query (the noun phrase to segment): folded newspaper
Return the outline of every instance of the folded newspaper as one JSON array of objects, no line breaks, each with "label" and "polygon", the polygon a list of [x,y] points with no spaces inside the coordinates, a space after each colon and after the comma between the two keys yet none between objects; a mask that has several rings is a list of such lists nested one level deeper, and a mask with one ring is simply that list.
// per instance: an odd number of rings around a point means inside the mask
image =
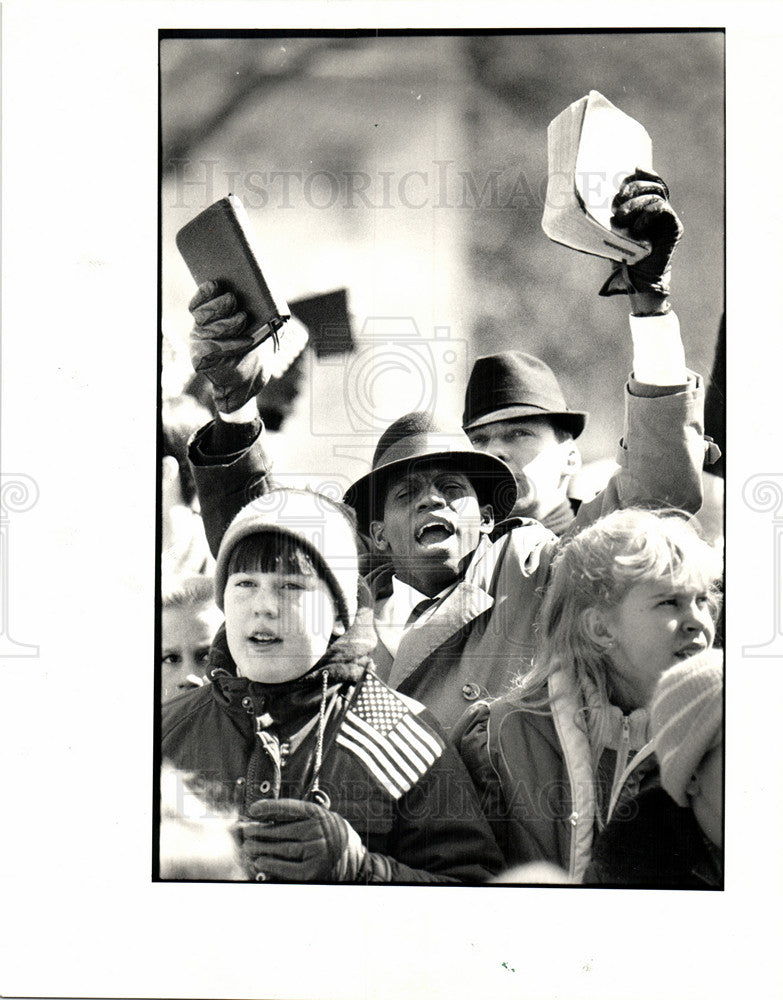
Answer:
[{"label": "folded newspaper", "polygon": [[612,201],[624,179],[639,168],[652,172],[652,143],[644,127],[615,106],[597,91],[591,90],[588,95],[573,103],[551,121],[548,127],[548,183],[542,226],[548,238],[577,250],[623,263],[633,264],[649,254],[650,244],[632,238],[611,224]]}]

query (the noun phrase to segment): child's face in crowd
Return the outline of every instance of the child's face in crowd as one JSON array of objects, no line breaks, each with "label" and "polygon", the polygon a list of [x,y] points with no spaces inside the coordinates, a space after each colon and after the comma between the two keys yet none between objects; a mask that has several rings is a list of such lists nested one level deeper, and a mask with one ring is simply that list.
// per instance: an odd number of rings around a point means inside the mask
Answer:
[{"label": "child's face in crowd", "polygon": [[553,425],[544,417],[527,417],[492,422],[468,431],[471,442],[477,450],[488,453],[504,461],[514,474],[517,484],[517,508],[529,516],[543,518],[565,499],[569,477],[576,472],[581,464],[574,440],[559,441]]},{"label": "child's face in crowd", "polygon": [[187,681],[188,676],[201,678],[206,669],[211,642],[222,621],[222,615],[215,603],[209,602],[198,605],[167,607],[162,608],[162,647],[161,651],[162,665],[161,698],[163,703],[191,686]]},{"label": "child's face in crowd", "polygon": [[612,663],[612,680],[619,695],[623,696],[629,707],[641,707],[647,704],[662,672],[676,662],[711,648],[714,638],[714,625],[711,600],[707,592],[692,586],[673,586],[662,581],[653,583],[639,583],[629,589],[620,603],[604,615],[609,643],[608,653]]},{"label": "child's face in crowd", "polygon": [[481,507],[474,488],[466,475],[449,469],[435,466],[415,470],[401,477],[389,486],[385,500],[383,521],[371,524],[372,537],[379,549],[389,551],[398,577],[428,596],[433,596],[461,575],[478,544],[482,534],[491,531],[493,524],[490,506]]},{"label": "child's face in crowd", "polygon": [[224,596],[227,642],[239,675],[254,681],[269,683],[281,683],[302,676],[322,657],[336,628],[337,613],[328,585],[316,573],[248,571],[230,574]]}]

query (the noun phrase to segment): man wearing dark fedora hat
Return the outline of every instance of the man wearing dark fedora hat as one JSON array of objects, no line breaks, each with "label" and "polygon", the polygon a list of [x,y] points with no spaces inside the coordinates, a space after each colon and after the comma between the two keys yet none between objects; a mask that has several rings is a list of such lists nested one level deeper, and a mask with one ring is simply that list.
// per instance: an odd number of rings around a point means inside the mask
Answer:
[{"label": "man wearing dark fedora hat", "polygon": [[[502,693],[515,675],[528,669],[533,652],[535,623],[558,538],[534,519],[514,516],[518,479],[501,457],[476,451],[464,430],[428,413],[410,413],[395,421],[379,439],[370,470],[349,488],[344,499],[356,510],[359,530],[388,561],[368,574],[378,642],[372,655],[379,675],[392,686],[426,704],[447,729],[453,726],[471,701]],[[658,329],[650,338],[634,331],[634,376],[641,388],[629,410],[620,472],[613,483],[580,512],[580,520],[594,519],[620,506],[676,506],[695,512],[701,504],[701,472],[705,447],[699,410],[699,391],[686,372],[678,328],[668,306],[668,263],[681,229],[661,182],[634,182],[626,191],[627,202],[637,207],[626,219],[633,232],[651,238],[653,262],[645,273],[629,267],[604,286],[610,294],[621,286],[632,295],[633,310]],[[191,340],[191,357],[215,385],[219,419],[197,433],[190,448],[208,538],[214,550],[233,515],[252,495],[267,489],[268,475],[254,399],[265,383],[263,351],[243,336],[244,317],[233,297],[209,282],[200,287],[190,306],[196,323]],[[538,360],[519,355],[506,366],[507,380],[495,379],[499,364],[477,365],[485,393],[470,403],[468,430],[490,425],[499,411],[511,421],[564,416],[571,438],[582,429],[587,414],[568,411],[552,373]],[[538,394],[520,401],[515,392],[524,379]]]},{"label": "man wearing dark fedora hat", "polygon": [[477,450],[491,454],[505,461],[514,473],[518,494],[513,513],[535,518],[561,536],[574,520],[575,512],[568,498],[568,484],[581,467],[581,457],[576,441],[586,425],[588,413],[569,409],[554,373],[542,360],[521,351],[507,351],[478,359],[473,367],[466,390],[463,426],[471,442]]}]

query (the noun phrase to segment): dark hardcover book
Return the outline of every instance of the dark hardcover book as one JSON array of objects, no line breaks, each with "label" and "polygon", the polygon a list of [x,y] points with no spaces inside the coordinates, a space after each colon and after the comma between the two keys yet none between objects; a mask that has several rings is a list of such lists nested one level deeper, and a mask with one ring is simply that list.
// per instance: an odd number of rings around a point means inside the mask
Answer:
[{"label": "dark hardcover book", "polygon": [[291,317],[289,306],[270,280],[268,263],[263,264],[249,218],[240,199],[231,193],[202,211],[176,234],[176,244],[197,285],[209,280],[219,281],[223,287],[236,295],[239,306],[248,316],[247,332],[259,343],[271,336]]}]

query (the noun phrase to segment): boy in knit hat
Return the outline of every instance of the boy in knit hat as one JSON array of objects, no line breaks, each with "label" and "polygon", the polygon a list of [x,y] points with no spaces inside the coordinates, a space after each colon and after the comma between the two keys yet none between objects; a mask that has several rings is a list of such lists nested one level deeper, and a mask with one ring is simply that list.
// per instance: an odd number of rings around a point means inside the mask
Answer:
[{"label": "boy in knit hat", "polygon": [[371,611],[359,607],[358,554],[353,519],[347,507],[310,491],[274,489],[244,507],[227,528],[218,551],[215,576],[216,599],[226,618],[211,647],[209,683],[162,706],[162,748],[164,760],[192,776],[193,788],[212,812],[234,811],[240,863],[249,880],[299,882],[481,882],[499,870],[501,859],[465,769],[423,706],[392,691],[374,675],[368,654],[374,645]]}]

